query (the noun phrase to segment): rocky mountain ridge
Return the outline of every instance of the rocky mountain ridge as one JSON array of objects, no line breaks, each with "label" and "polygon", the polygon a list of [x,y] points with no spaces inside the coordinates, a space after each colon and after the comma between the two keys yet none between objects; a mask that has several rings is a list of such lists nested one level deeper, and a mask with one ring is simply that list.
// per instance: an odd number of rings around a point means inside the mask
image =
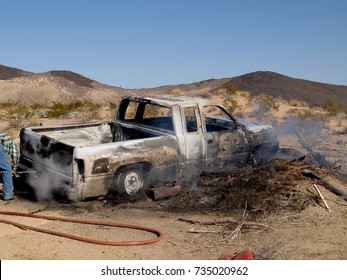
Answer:
[{"label": "rocky mountain ridge", "polygon": [[196,95],[205,93],[216,94],[224,89],[249,92],[253,95],[266,94],[289,101],[293,99],[303,101],[312,106],[321,105],[330,100],[340,102],[347,107],[347,86],[322,83],[289,77],[278,73],[267,71],[259,71],[246,74],[236,77],[217,79],[212,79],[190,83],[191,84],[166,85],[153,88],[141,89],[125,89],[118,87],[103,84],[74,72],[63,70],[54,70],[42,73],[35,73],[2,65],[0,65],[0,102],[7,102],[9,101],[28,104],[37,103],[48,105],[54,102],[58,102],[65,103],[80,99],[87,99],[100,104],[111,102],[116,102],[122,95],[164,93],[171,93],[175,90],[183,91],[191,95]]}]

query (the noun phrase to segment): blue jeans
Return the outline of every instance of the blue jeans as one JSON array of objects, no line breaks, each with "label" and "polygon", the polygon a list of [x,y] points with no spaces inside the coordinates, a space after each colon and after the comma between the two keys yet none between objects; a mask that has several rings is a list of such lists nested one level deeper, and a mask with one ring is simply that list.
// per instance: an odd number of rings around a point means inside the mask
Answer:
[{"label": "blue jeans", "polygon": [[0,144],[0,170],[2,173],[3,184],[3,188],[4,200],[9,199],[13,197],[13,187],[12,170],[11,166],[9,162],[8,156],[2,144]]}]

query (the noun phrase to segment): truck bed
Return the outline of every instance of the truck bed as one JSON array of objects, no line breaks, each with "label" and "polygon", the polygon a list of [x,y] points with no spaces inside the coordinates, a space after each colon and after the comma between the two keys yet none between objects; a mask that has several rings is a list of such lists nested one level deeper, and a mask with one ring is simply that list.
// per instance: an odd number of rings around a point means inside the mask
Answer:
[{"label": "truck bed", "polygon": [[162,135],[162,133],[152,130],[143,128],[143,129],[129,125],[110,123],[95,123],[97,124],[74,125],[55,127],[32,128],[31,130],[41,136],[45,136],[53,139],[56,141],[72,146],[80,147],[106,143],[117,142],[155,137]]}]

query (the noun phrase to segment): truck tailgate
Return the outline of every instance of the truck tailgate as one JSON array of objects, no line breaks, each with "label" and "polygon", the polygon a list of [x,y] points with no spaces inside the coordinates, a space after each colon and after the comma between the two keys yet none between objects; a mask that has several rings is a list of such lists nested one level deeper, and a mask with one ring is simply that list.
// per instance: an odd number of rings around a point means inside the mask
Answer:
[{"label": "truck tailgate", "polygon": [[73,153],[74,147],[70,145],[59,142],[51,138],[44,135],[41,135],[34,131],[30,128],[23,128],[20,133],[21,141],[20,145],[21,161],[21,166],[26,166],[38,170],[41,168],[46,168],[51,170],[55,172],[63,174],[67,176],[72,176],[72,165]]}]

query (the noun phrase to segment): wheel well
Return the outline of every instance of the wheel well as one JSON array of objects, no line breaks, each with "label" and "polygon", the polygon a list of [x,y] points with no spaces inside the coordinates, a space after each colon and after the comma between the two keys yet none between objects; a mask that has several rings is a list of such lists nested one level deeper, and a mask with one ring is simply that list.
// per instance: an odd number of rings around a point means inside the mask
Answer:
[{"label": "wheel well", "polygon": [[126,165],[121,166],[116,170],[115,175],[118,175],[121,171],[129,169],[141,169],[141,171],[145,173],[145,174],[150,172],[152,168],[152,164],[148,162],[137,162],[139,163],[134,163]]}]

